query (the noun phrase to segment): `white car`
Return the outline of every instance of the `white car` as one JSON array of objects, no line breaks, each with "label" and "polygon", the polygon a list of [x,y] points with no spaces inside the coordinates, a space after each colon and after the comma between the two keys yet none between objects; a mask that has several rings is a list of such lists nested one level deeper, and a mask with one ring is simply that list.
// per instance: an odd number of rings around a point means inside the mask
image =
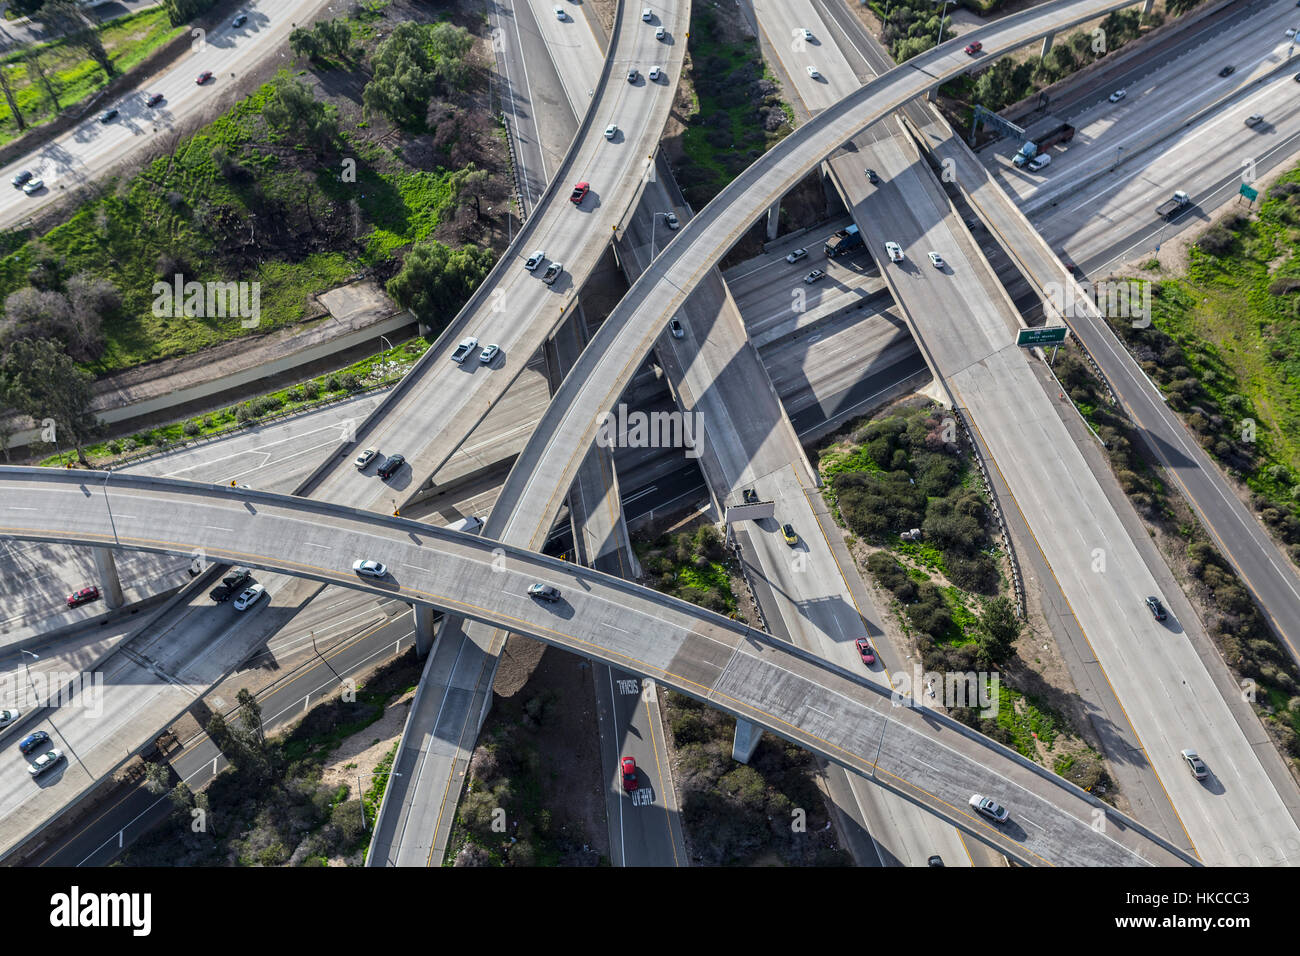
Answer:
[{"label": "white car", "polygon": [[1287,28],[1284,34],[1288,37],[1296,37],[1297,33],[1296,29],[1292,28]]},{"label": "white car", "polygon": [[816,68],[810,65],[805,68],[810,78],[816,79],[820,78],[820,75]]},{"label": "white car", "polygon": [[253,584],[242,592],[236,599],[234,603],[235,610],[240,611],[246,610],[256,604],[266,593],[265,587],[260,584]]},{"label": "white car", "polygon": [[364,470],[377,455],[377,450],[368,448],[358,455],[354,462],[355,467],[359,470]]},{"label": "white car", "polygon": [[480,352],[479,360],[482,365],[490,365],[495,359],[501,350],[498,344],[489,344]]},{"label": "white car", "polygon": [[1246,118],[1245,125],[1252,127],[1263,122],[1263,115],[1256,113]]},{"label": "white car", "polygon": [[28,770],[29,774],[33,777],[38,776],[54,766],[63,758],[62,751],[56,748],[48,751],[35,758],[29,765]]},{"label": "white car", "polygon": [[932,264],[937,268],[942,268],[944,265],[944,261],[939,253],[930,250],[927,255]]},{"label": "white car", "polygon": [[1004,823],[1009,817],[1009,811],[991,799],[978,794],[973,794],[969,799],[968,804],[981,814],[998,823]]},{"label": "white car", "polygon": [[656,30],[655,37],[656,35],[656,39],[663,41],[667,38],[666,30],[663,26],[659,26]]},{"label": "white car", "polygon": [[903,261],[904,257],[901,247],[896,242],[885,242],[885,249],[891,261],[896,262]]},{"label": "white car", "polygon": [[641,19],[646,22],[650,22],[652,20],[653,16],[651,8],[647,7],[642,10]]},{"label": "white car", "polygon": [[605,138],[608,140],[612,140],[617,136],[618,128],[616,124],[610,124],[604,131]]},{"label": "white car", "polygon": [[653,66],[648,74],[648,79],[651,81],[658,81],[662,74],[661,70],[659,66]]},{"label": "white car", "polygon": [[558,21],[559,20],[562,21],[566,20],[566,13],[563,7],[557,5],[553,8]]},{"label": "white car", "polygon": [[792,264],[797,262],[807,256],[807,251],[803,248],[799,248],[794,250],[786,256],[786,261]]},{"label": "white car", "polygon": [[674,230],[678,229],[680,224],[677,216],[672,212],[667,212],[664,217],[665,223],[669,229]]},{"label": "white car", "polygon": [[533,252],[528,258],[525,263],[526,270],[534,272],[545,259],[545,252],[539,249]]},{"label": "white car", "polygon": [[8,709],[4,710],[0,710],[0,727],[5,727],[17,720],[21,715],[21,711],[14,709]]},{"label": "white car", "polygon": [[377,578],[381,578],[387,575],[387,569],[385,565],[376,561],[370,560],[358,560],[353,563],[352,568],[354,572],[362,576]]},{"label": "white car", "polygon": [[31,195],[45,188],[42,179],[36,178],[29,181],[22,187],[24,194]]},{"label": "white car", "polygon": [[1126,90],[1121,89],[1113,92],[1109,97],[1109,102],[1114,103],[1118,102],[1126,97]]},{"label": "white car", "polygon": [[813,39],[813,35],[810,29],[806,28],[801,29],[802,38],[806,41],[810,41]]},{"label": "white car", "polygon": [[1042,169],[1050,164],[1052,159],[1050,154],[1044,152],[1037,155],[1028,162],[1028,168],[1032,171],[1037,171]]}]

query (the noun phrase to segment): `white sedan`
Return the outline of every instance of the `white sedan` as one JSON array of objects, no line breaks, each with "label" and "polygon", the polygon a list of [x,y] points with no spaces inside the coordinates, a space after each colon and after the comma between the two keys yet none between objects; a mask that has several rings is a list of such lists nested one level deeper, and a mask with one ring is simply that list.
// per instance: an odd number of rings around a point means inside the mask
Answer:
[{"label": "white sedan", "polygon": [[1126,96],[1126,90],[1120,89],[1109,95],[1109,102],[1114,103],[1118,102]]},{"label": "white sedan", "polygon": [[0,710],[0,727],[5,727],[17,720],[21,715],[21,711],[14,709],[8,709],[4,710]]},{"label": "white sedan", "polygon": [[353,571],[362,576],[377,578],[383,578],[387,573],[387,569],[385,565],[376,561],[370,560],[358,560],[353,563],[352,567]]},{"label": "white sedan", "polygon": [[256,604],[266,593],[265,587],[260,584],[254,584],[244,590],[236,599],[234,603],[235,610],[240,611],[246,610]]}]

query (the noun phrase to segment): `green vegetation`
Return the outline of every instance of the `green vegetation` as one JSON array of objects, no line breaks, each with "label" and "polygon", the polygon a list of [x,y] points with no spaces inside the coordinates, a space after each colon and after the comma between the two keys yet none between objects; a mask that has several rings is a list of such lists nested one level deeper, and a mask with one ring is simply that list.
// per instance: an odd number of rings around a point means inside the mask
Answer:
[{"label": "green vegetation", "polygon": [[[347,785],[323,786],[321,773],[342,741],[380,719],[389,703],[406,692],[419,677],[420,667],[413,649],[378,669],[356,693],[354,702],[336,698],[316,705],[281,738],[265,738],[259,704],[246,690],[241,690],[234,722],[215,713],[205,729],[230,763],[199,795],[181,783],[171,792],[175,813],[140,839],[122,858],[127,866],[325,865],[331,857],[342,857],[358,865],[369,842],[369,831],[363,827],[360,801]],[[373,821],[386,776],[379,774],[365,796],[368,819]],[[195,808],[204,810],[205,829],[195,833],[191,825]],[[381,771],[391,768],[392,752],[376,768]]]},{"label": "green vegetation", "polygon": [[637,542],[638,559],[652,586],[658,590],[722,614],[735,614],[736,601],[730,585],[727,551],[721,534],[713,524],[703,523],[692,532],[681,532],[671,538],[663,536],[648,545],[643,542]]},{"label": "green vegetation", "polygon": [[736,763],[731,754],[736,719],[677,692],[667,692],[665,710],[676,758],[676,779],[681,797],[682,820],[695,854],[705,866],[741,866],[771,864],[810,866],[848,866],[853,862],[845,850],[835,847],[824,798],[814,781],[819,770],[815,756],[792,744],[765,733],[748,765]]},{"label": "green vegetation", "polygon": [[689,76],[695,95],[694,107],[685,118],[687,126],[681,137],[685,158],[673,170],[687,201],[697,209],[704,206],[741,172],[793,129],[793,111],[780,99],[778,88],[765,66],[756,40],[723,40],[723,31],[730,28],[712,8],[697,3],[692,9],[689,45]]},{"label": "green vegetation", "polygon": [[[0,87],[7,95],[0,98],[0,143],[9,141],[27,129],[50,120],[58,113],[103,88],[109,77],[84,46],[66,37],[51,42],[24,48],[0,57]],[[124,72],[134,67],[160,46],[183,32],[183,27],[172,27],[164,8],[154,8],[116,18],[99,27],[98,38],[114,73]]]}]

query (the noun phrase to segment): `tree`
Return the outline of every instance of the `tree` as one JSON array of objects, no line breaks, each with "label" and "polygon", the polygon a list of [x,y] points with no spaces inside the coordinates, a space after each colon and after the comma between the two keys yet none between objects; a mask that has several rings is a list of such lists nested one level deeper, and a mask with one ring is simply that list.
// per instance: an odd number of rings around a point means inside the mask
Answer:
[{"label": "tree", "polygon": [[1012,602],[1005,597],[999,597],[987,602],[980,617],[976,635],[980,663],[985,669],[1005,660],[1013,653],[1014,643],[1021,634],[1022,623]]},{"label": "tree", "polygon": [[435,240],[416,245],[406,254],[402,269],[388,284],[387,290],[402,307],[410,310],[418,320],[440,329],[454,316],[486,275],[492,264],[493,252],[470,244],[455,250]]},{"label": "tree", "polygon": [[479,169],[471,162],[469,165],[453,174],[451,178],[451,183],[457,206],[466,205],[469,198],[472,198],[475,207],[476,219],[481,219],[481,209],[480,198],[483,190],[489,180],[489,176],[486,170]]},{"label": "tree", "polygon": [[216,0],[163,0],[163,6],[167,11],[171,25],[176,26],[186,23],[195,17],[211,8]]},{"label": "tree", "polygon": [[224,718],[220,713],[214,713],[209,720],[205,730],[210,739],[216,744],[220,752],[232,763],[236,763],[239,752],[239,745]]},{"label": "tree", "polygon": [[156,762],[148,762],[145,766],[146,771],[145,778],[145,785],[149,792],[155,795],[161,794],[169,790],[171,770],[168,765]]},{"label": "tree", "polygon": [[35,14],[35,18],[54,33],[62,36],[69,45],[81,49],[100,66],[107,78],[111,79],[115,71],[104,47],[97,28],[88,18],[75,0],[47,0]]},{"label": "tree", "polygon": [[289,40],[292,51],[296,56],[314,60],[318,58],[322,51],[320,41],[315,31],[304,28],[296,28],[290,33]]},{"label": "tree", "polygon": [[57,93],[42,61],[39,47],[26,47],[23,53],[23,61],[27,71],[29,80],[43,89],[49,102],[51,111],[55,116],[60,113],[61,107]]},{"label": "tree", "polygon": [[291,77],[282,70],[273,80],[271,93],[263,109],[263,116],[272,128],[291,133],[305,141],[319,152],[329,147],[337,137],[337,128],[332,109],[315,98],[310,88],[304,83]]},{"label": "tree", "polygon": [[26,122],[15,99],[9,77],[7,68],[0,66],[0,91],[2,91],[11,113],[20,132],[26,130]]},{"label": "tree", "polygon": [[54,422],[56,444],[73,445],[82,465],[89,465],[82,447],[103,432],[103,426],[91,409],[93,376],[75,363],[54,340],[39,338],[18,340],[9,344],[4,362],[5,373],[9,380],[9,400],[18,411],[39,421],[50,419]]},{"label": "tree", "polygon": [[241,723],[245,732],[262,748],[265,744],[265,738],[261,715],[261,708],[252,693],[245,688],[241,688],[237,695],[237,701],[239,705]]},{"label": "tree", "polygon": [[44,0],[11,0],[7,5],[7,10],[17,16],[24,16],[31,17],[41,6]]},{"label": "tree", "polygon": [[472,38],[465,29],[446,23],[432,25],[403,21],[375,52],[372,77],[363,92],[363,103],[368,113],[383,113],[399,124],[413,125],[423,121],[428,102],[440,90],[454,87],[463,73],[463,61],[472,44]]}]

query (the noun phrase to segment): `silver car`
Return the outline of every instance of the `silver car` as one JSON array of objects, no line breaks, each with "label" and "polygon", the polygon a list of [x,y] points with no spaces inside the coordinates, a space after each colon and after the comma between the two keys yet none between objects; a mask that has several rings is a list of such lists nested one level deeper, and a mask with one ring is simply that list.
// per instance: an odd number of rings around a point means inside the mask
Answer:
[{"label": "silver car", "polygon": [[358,575],[374,578],[382,578],[387,575],[387,570],[386,566],[379,562],[372,560],[358,560],[353,563],[352,568]]},{"label": "silver car", "polygon": [[62,751],[56,748],[48,751],[38,756],[29,764],[28,771],[32,777],[36,777],[50,769],[63,759]]}]

